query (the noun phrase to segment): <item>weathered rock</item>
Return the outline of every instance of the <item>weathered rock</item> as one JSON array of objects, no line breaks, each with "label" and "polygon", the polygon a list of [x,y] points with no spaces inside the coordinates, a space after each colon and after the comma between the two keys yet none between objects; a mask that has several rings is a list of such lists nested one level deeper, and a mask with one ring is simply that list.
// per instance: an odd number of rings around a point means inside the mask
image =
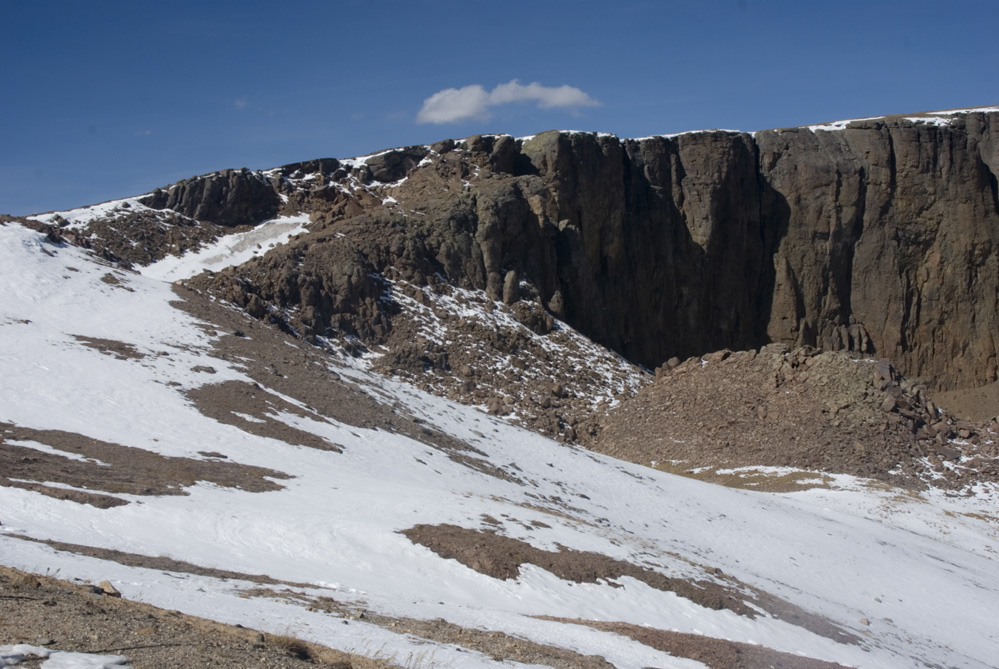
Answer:
[{"label": "weathered rock", "polygon": [[179,182],[165,190],[158,189],[141,200],[142,204],[154,209],[170,209],[190,218],[229,227],[243,225],[254,225],[277,215],[281,201],[272,183],[260,173],[243,170],[228,170]]},{"label": "weathered rock", "polygon": [[102,591],[105,595],[113,597],[121,597],[121,593],[109,582],[111,581],[104,580],[99,583],[97,587]]},{"label": "weathered rock", "polygon": [[[383,279],[402,279],[418,287],[437,282],[484,291],[496,301],[534,301],[594,340],[651,369],[674,357],[684,359],[723,349],[748,350],[774,342],[826,350],[848,350],[891,360],[901,373],[938,389],[983,384],[999,379],[999,304],[999,112],[976,111],[949,116],[943,125],[905,116],[856,121],[834,131],[793,128],[747,133],[716,131],[627,140],[601,134],[545,132],[526,140],[487,135],[383,152],[352,168],[331,159],[297,163],[269,173],[230,170],[181,182],[144,198],[143,204],[223,226],[253,224],[284,210],[309,212],[314,232],[260,260],[201,284],[266,318],[292,318],[291,327],[304,334],[345,333],[377,345],[391,332],[394,307]],[[892,369],[878,372],[887,386],[894,382]],[[391,198],[377,188],[392,182]],[[129,248],[125,242],[109,247],[112,253]],[[188,238],[178,232],[178,253]]]}]

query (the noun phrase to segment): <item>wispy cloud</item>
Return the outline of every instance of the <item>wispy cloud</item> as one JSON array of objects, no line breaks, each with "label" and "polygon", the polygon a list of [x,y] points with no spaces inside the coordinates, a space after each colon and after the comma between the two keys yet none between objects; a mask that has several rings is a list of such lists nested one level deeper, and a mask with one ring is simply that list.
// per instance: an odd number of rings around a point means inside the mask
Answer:
[{"label": "wispy cloud", "polygon": [[450,88],[439,91],[425,100],[417,116],[417,123],[432,123],[436,124],[457,123],[472,120],[487,120],[491,117],[490,108],[498,105],[522,102],[536,102],[539,108],[575,108],[596,106],[600,103],[578,88],[566,85],[555,87],[544,86],[536,82],[524,85],[515,79],[507,83],[498,85],[490,92],[478,84],[466,86],[459,89]]},{"label": "wispy cloud", "polygon": [[245,108],[248,104],[248,100],[246,96],[238,98],[234,101],[234,106],[237,110]]}]

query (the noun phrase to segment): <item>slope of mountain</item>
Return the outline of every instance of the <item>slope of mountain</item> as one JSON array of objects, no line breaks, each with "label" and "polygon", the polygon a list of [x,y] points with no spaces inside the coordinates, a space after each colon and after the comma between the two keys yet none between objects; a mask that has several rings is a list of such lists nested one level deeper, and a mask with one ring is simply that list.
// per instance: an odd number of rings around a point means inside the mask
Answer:
[{"label": "slope of mountain", "polygon": [[[792,266],[803,320],[792,343],[891,353],[869,322],[843,323],[811,311],[818,279],[802,279],[813,264],[824,277],[824,310],[847,279],[856,313],[871,275],[830,269],[829,258],[843,251],[857,268],[870,231],[935,225],[936,249],[975,249],[971,290],[954,295],[970,301],[989,286],[995,211],[987,208],[996,110],[882,119],[750,135],[711,132],[633,141],[579,133],[547,133],[533,138],[479,137],[340,161],[324,159],[263,172],[233,171],[197,178],[148,195],[56,214],[0,225],[0,563],[112,586],[128,599],[411,666],[691,667],[696,666],[990,666],[999,649],[991,624],[997,613],[995,429],[950,418],[888,365],[858,361],[842,352],[782,348],[773,326],[786,282],[775,268]],[[761,146],[784,137],[780,161],[800,161],[823,173],[831,148],[808,158],[796,153],[807,136],[853,156],[872,137],[889,138],[898,157],[909,135],[943,134],[919,151],[955,156],[952,188],[935,171],[921,178],[940,192],[918,213],[901,196],[923,172],[896,170],[890,203],[847,216],[836,198],[812,210],[821,187],[784,188],[794,169],[765,168]],[[929,306],[920,306],[898,365],[920,364],[935,385],[989,380],[925,353],[964,340],[968,359],[987,364],[981,330],[996,305],[976,302],[975,328],[936,326],[921,340]],[[792,394],[841,432],[820,445],[780,442],[787,461],[755,459],[738,445],[743,434],[759,445],[791,415],[801,436],[812,415],[783,400]],[[725,487],[653,469],[681,453],[656,444],[689,442],[698,454],[726,445],[711,474],[742,486]],[[909,242],[897,247],[900,272],[921,278],[919,305],[953,289],[954,255],[937,274],[908,263]],[[750,353],[724,352],[665,364],[656,376],[587,338],[587,334],[646,364],[671,354],[776,344]],[[881,469],[848,469],[809,455],[838,452],[849,434],[850,464],[869,450]],[[983,229],[973,244],[940,209],[952,196]],[[804,260],[805,219],[839,221]],[[737,207],[737,186],[772,199],[754,210]],[[773,237],[770,217],[783,197],[789,227]],[[836,472],[846,471],[922,488],[905,490]],[[833,244],[848,218],[857,240]],[[638,461],[634,464],[582,449],[572,441]],[[744,273],[723,278],[721,269],[735,257]],[[841,192],[851,178],[841,158]],[[759,369],[772,378],[751,389]]]}]

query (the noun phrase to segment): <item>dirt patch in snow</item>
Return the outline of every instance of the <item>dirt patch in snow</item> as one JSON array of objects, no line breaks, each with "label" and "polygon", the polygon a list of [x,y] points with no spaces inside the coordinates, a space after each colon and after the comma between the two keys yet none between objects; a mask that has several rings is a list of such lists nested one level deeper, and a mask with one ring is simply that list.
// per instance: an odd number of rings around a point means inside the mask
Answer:
[{"label": "dirt patch in snow", "polygon": [[[184,489],[202,481],[253,492],[277,491],[283,487],[271,479],[288,479],[288,475],[274,470],[212,459],[205,460],[164,456],[145,450],[102,441],[71,432],[26,428],[7,423],[0,423],[0,485],[30,489],[56,498],[90,504],[102,508],[121,505],[128,501],[112,496],[120,494],[141,495],[170,495],[187,494]],[[40,444],[43,450],[16,442]],[[53,484],[73,487],[68,489]]]},{"label": "dirt patch in snow", "polygon": [[541,619],[583,625],[628,637],[643,644],[678,657],[688,658],[702,663],[713,669],[755,669],[759,667],[768,667],[772,669],[845,669],[844,665],[774,650],[763,646],[720,639],[702,635],[661,630],[627,623],[578,620],[540,616]]},{"label": "dirt patch in snow", "polygon": [[518,578],[522,564],[533,564],[565,580],[577,583],[606,583],[612,587],[621,587],[616,581],[624,577],[630,577],[660,591],[672,592],[701,606],[715,610],[728,610],[752,619],[759,615],[759,608],[774,617],[840,643],[857,645],[860,639],[824,618],[758,589],[740,582],[716,569],[706,569],[714,579],[695,581],[667,576],[657,571],[597,553],[573,550],[560,546],[558,551],[549,551],[537,548],[523,541],[502,535],[493,529],[477,530],[448,524],[432,525],[421,524],[400,532],[413,542],[425,546],[443,558],[456,560],[470,569],[497,579]]},{"label": "dirt patch in snow", "polygon": [[[601,656],[587,655],[550,645],[538,643],[497,631],[463,627],[440,618],[429,620],[381,615],[325,596],[313,596],[287,589],[279,591],[265,588],[242,591],[243,595],[275,599],[286,603],[306,606],[309,611],[321,611],[343,619],[346,624],[351,620],[359,620],[389,629],[395,633],[417,637],[442,644],[452,645],[482,653],[497,662],[508,661],[551,667],[558,669],[612,669],[612,665]],[[428,666],[434,666],[432,662],[427,661]]]},{"label": "dirt patch in snow", "polygon": [[421,524],[401,532],[414,543],[425,546],[443,558],[456,560],[470,569],[497,579],[518,578],[522,564],[533,564],[565,580],[577,583],[596,583],[603,581],[614,587],[621,587],[612,581],[628,576],[659,590],[674,593],[707,608],[718,610],[726,609],[753,619],[757,614],[737,593],[715,583],[705,581],[695,582],[669,577],[655,571],[597,553],[578,551],[562,547],[557,551],[542,550],[520,540],[504,536],[490,530],[475,530],[447,524],[433,526]]},{"label": "dirt patch in snow", "polygon": [[136,360],[144,358],[145,354],[142,353],[130,344],[115,340],[78,335],[74,335],[75,339],[85,346],[92,348],[106,355],[110,355],[120,360]]},{"label": "dirt patch in snow", "polygon": [[298,429],[275,417],[275,413],[285,413],[320,422],[327,422],[321,415],[305,411],[280,397],[263,389],[257,384],[232,380],[217,384],[208,384],[186,391],[185,395],[191,400],[202,414],[251,434],[292,444],[341,453],[342,447],[312,433]]},{"label": "dirt patch in snow", "polygon": [[165,556],[150,556],[111,549],[35,538],[16,534],[7,533],[5,536],[47,545],[57,550],[113,562],[127,566],[137,567],[191,575],[206,576],[223,580],[242,580],[265,585],[280,585],[304,588],[313,586],[309,584],[278,580],[266,575],[245,573],[203,566]]},{"label": "dirt patch in snow", "polygon": [[[68,581],[0,566],[0,623],[0,645],[22,643],[57,650],[98,654],[127,656],[135,669],[186,669],[190,667],[211,666],[232,669],[248,667],[291,669],[326,667],[333,669],[388,669],[395,664],[350,654],[284,636],[260,633],[255,630],[222,624],[106,594],[100,587],[76,581]],[[18,666],[35,667],[37,663],[27,662]]]}]

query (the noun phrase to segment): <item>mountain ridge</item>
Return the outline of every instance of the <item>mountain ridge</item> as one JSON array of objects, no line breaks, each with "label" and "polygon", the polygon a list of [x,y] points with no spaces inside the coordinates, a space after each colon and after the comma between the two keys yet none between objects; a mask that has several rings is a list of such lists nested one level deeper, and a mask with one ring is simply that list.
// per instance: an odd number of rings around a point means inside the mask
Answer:
[{"label": "mountain ridge", "polygon": [[[961,420],[937,406],[930,389],[871,356],[867,322],[849,323],[837,346],[771,340],[761,321],[731,325],[703,305],[763,308],[737,276],[768,277],[756,248],[798,269],[837,244],[794,226],[792,211],[831,211],[821,187],[794,195],[780,179],[761,190],[755,137],[712,132],[640,142],[586,134],[546,133],[527,139],[475,137],[341,161],[319,160],[266,171],[213,173],[148,195],[18,222],[0,222],[0,400],[0,563],[92,583],[74,597],[61,585],[3,571],[0,596],[32,616],[5,619],[0,660],[46,648],[2,645],[13,640],[77,653],[109,648],[84,634],[156,639],[158,667],[225,656],[276,664],[282,652],[321,660],[320,649],[269,635],[288,635],[350,653],[331,666],[736,667],[764,662],[792,666],[989,666],[995,654],[998,426]],[[702,336],[698,350],[726,341],[765,345],[666,358],[653,374],[586,336],[625,337],[674,312],[631,313],[644,299],[672,304],[671,286],[691,300],[663,353]],[[992,124],[992,111],[980,119],[899,121],[897,134],[916,133],[925,158],[944,137],[953,156],[913,183],[936,186],[975,167],[966,129]],[[238,626],[214,653],[170,655],[171,644],[185,637],[165,608]],[[780,141],[856,148],[868,134],[895,136],[888,125],[862,121],[831,130],[797,129]],[[962,217],[988,204],[988,178],[975,190],[958,179],[943,203],[968,201]],[[756,237],[761,211],[780,212],[784,196],[790,232]],[[159,606],[138,621],[101,599],[118,596]],[[949,240],[952,230],[934,217],[948,209],[927,197],[927,211]],[[794,175],[795,148],[769,174]],[[954,278],[925,276],[923,295]],[[827,155],[808,170],[829,177]],[[869,219],[842,211],[828,221]],[[897,193],[914,185],[896,174]],[[705,330],[683,332],[690,318]]]},{"label": "mountain ridge", "polygon": [[[201,243],[206,223],[216,235],[281,214],[309,214],[311,232],[341,226],[364,215],[366,229],[383,229],[358,245],[370,274],[406,265],[407,280],[422,286],[438,274],[459,287],[485,290],[493,299],[502,300],[505,282],[526,283],[526,296],[586,335],[645,367],[725,348],[741,350],[773,343],[851,351],[890,359],[906,375],[939,389],[981,386],[998,379],[995,295],[999,282],[993,251],[999,243],[999,142],[996,138],[999,108],[890,116],[759,132],[700,131],[630,140],[603,133],[552,131],[522,138],[488,135],[389,150],[354,159],[317,159],[263,171],[228,170],[190,179],[133,200],[159,215],[154,233],[165,224],[172,237],[159,253],[180,252]],[[392,316],[377,307],[378,286],[368,283],[344,308],[302,303],[298,294],[276,294],[261,277],[262,285],[219,287],[244,306],[253,297],[277,309],[302,311],[294,329],[307,332],[343,331],[377,345]],[[114,217],[90,235],[117,257],[134,256],[135,239],[118,239]],[[364,300],[370,303],[363,318],[354,313]],[[35,220],[59,222],[51,214]],[[337,266],[352,272],[353,261]]]}]

